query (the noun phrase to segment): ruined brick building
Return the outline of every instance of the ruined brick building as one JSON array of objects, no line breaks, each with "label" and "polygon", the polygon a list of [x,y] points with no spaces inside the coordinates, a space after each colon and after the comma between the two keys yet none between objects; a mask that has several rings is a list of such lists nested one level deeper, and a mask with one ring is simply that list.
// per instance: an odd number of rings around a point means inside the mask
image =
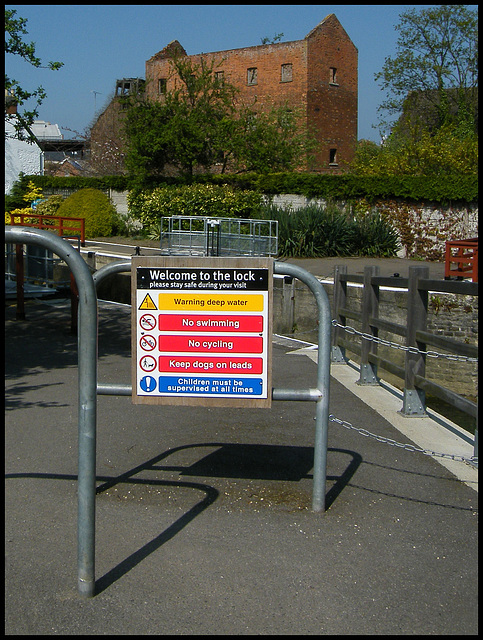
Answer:
[{"label": "ruined brick building", "polygon": [[[284,104],[302,109],[307,126],[315,133],[318,145],[314,169],[321,172],[339,172],[352,160],[357,140],[358,51],[334,14],[330,14],[323,20],[302,40],[269,44],[188,56],[197,65],[203,59],[210,62],[215,61],[217,75],[238,89],[240,101],[251,103],[256,99],[258,108],[262,109]],[[146,62],[146,95],[153,100],[162,100],[164,94],[177,86],[170,60],[177,55],[187,55],[178,41],[174,41]]]},{"label": "ruined brick building", "polygon": [[[106,165],[111,173],[124,172],[118,164],[122,159],[122,143],[119,137],[122,119],[122,105],[120,97],[144,85],[145,94],[148,99],[162,101],[165,94],[177,85],[171,62],[174,56],[186,56],[195,64],[215,61],[217,75],[239,90],[238,99],[251,105],[255,99],[257,108],[263,109],[285,104],[302,111],[305,123],[316,136],[317,144],[316,158],[311,170],[327,173],[337,173],[344,169],[353,157],[357,140],[358,51],[334,14],[330,14],[315,27],[304,39],[187,56],[183,47],[175,40],[146,61],[146,82],[136,79],[125,79],[116,83],[116,94],[91,130],[91,151],[94,162],[98,157],[99,165]],[[108,163],[107,156],[116,159]]]}]

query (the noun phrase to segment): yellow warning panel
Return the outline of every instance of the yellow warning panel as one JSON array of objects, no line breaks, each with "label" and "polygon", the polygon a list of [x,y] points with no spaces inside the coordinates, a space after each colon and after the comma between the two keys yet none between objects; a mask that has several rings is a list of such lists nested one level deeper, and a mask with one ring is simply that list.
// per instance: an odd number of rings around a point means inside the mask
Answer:
[{"label": "yellow warning panel", "polygon": [[158,299],[159,309],[166,310],[184,310],[222,311],[226,312],[233,311],[239,312],[248,311],[263,311],[264,305],[264,296],[260,294],[184,294],[160,293]]},{"label": "yellow warning panel", "polygon": [[139,310],[157,310],[157,308],[154,302],[149,294],[146,294],[139,308]]}]

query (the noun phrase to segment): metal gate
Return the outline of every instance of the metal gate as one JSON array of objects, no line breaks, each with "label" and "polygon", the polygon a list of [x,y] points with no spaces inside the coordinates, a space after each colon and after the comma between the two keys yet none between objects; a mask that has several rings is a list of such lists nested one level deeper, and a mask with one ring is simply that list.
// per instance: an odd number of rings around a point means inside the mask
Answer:
[{"label": "metal gate", "polygon": [[272,257],[277,255],[278,249],[278,221],[272,220],[241,219],[237,218],[219,218],[196,216],[172,216],[161,218],[160,247],[164,255],[215,256],[231,256]]}]

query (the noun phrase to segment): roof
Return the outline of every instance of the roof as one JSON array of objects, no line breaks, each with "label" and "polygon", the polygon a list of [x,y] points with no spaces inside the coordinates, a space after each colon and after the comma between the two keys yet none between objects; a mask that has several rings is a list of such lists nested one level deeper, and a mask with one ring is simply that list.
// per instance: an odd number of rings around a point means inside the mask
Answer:
[{"label": "roof", "polygon": [[58,125],[54,124],[41,120],[35,120],[30,127],[32,132],[39,140],[43,139],[56,140],[62,140],[63,136]]}]

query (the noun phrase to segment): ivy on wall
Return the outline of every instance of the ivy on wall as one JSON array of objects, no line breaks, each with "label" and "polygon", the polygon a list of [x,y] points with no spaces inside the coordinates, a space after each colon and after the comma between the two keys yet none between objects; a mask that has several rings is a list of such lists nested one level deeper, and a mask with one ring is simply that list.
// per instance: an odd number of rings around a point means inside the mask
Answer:
[{"label": "ivy on wall", "polygon": [[[368,200],[400,198],[415,201],[430,201],[442,204],[453,202],[476,202],[478,198],[478,179],[476,175],[463,175],[430,177],[416,176],[376,176],[332,175],[309,173],[284,173],[262,174],[244,174],[202,175],[194,176],[190,182],[218,184],[227,184],[239,189],[256,191],[265,195],[284,193],[300,194],[308,197],[344,200],[364,197]],[[34,184],[46,190],[65,189],[77,190],[83,188],[110,189],[122,191],[130,189],[130,179],[126,176],[81,177],[25,176],[21,179],[33,180]],[[153,188],[169,185],[182,185],[187,183],[186,179],[178,178],[156,178],[149,181],[145,188]]]}]

